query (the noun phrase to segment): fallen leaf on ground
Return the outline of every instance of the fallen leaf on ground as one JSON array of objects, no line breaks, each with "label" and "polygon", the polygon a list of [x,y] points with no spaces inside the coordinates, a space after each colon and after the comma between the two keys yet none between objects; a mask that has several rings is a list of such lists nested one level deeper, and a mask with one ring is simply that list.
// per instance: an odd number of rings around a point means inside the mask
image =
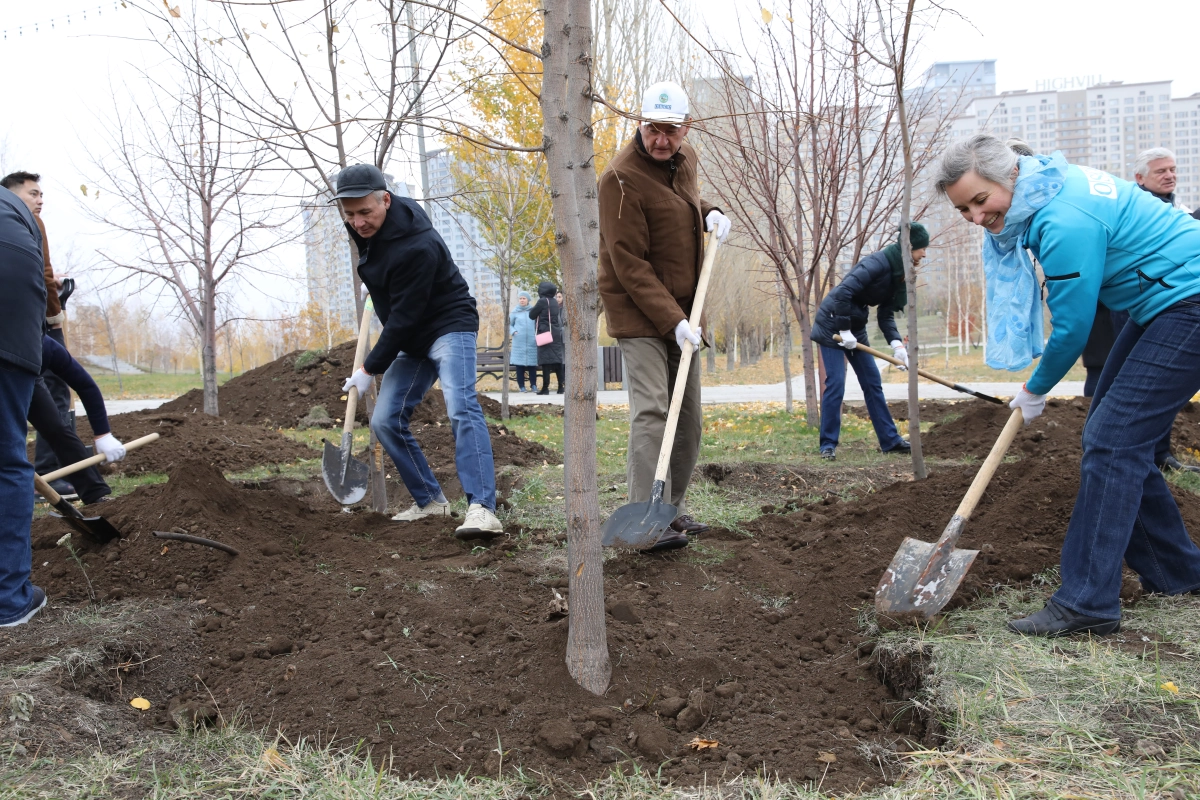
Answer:
[{"label": "fallen leaf on ground", "polygon": [[1168,681],[1161,684],[1159,688],[1163,690],[1167,691],[1173,694],[1179,694],[1179,689],[1173,681]]},{"label": "fallen leaf on ground", "polygon": [[829,764],[837,762],[837,756],[831,752],[819,752],[816,758],[817,761]]},{"label": "fallen leaf on ground", "polygon": [[137,697],[130,700],[130,705],[139,710],[147,710],[151,707],[151,703],[146,699],[141,697]]},{"label": "fallen leaf on ground", "polygon": [[269,769],[281,769],[287,766],[276,748],[271,747],[264,750],[262,759]]},{"label": "fallen leaf on ground", "polygon": [[715,740],[703,739],[697,737],[688,743],[689,747],[695,750],[716,749],[720,743]]}]

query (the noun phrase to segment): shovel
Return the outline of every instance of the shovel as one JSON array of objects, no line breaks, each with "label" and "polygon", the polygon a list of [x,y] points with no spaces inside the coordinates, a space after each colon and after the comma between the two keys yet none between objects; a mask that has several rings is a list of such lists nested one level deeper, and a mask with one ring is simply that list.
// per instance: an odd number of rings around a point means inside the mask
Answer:
[{"label": "shovel", "polygon": [[[956,391],[971,395],[983,400],[997,404],[1004,405],[1004,401],[999,398],[976,391],[957,383],[936,376],[921,369],[917,369],[918,375]],[[859,344],[855,348],[875,357],[891,363],[894,365],[907,368],[901,360],[866,346]],[[836,334],[832,337],[836,342],[841,342],[841,335]]]},{"label": "shovel", "polygon": [[[41,478],[48,483],[75,473],[89,467],[105,463],[107,457],[102,454],[98,454],[88,458],[46,474]],[[137,449],[160,438],[159,433],[152,433],[129,442],[124,445],[127,452]]]},{"label": "shovel", "polygon": [[[663,502],[665,483],[680,411],[688,378],[694,346],[690,341],[684,340],[650,498],[647,502],[626,504],[617,509],[606,522],[602,534],[602,546],[623,546],[644,549],[650,547],[668,530],[678,513],[674,505]],[[714,232],[709,235],[689,322],[693,330],[699,325],[713,264],[718,246],[718,241]]]},{"label": "shovel", "polygon": [[[340,448],[323,438],[324,448],[322,466],[322,475],[329,490],[335,499],[343,505],[350,505],[361,501],[367,493],[369,471],[368,466],[352,457],[353,429],[358,397],[357,387],[351,387],[348,393],[346,410]],[[353,372],[357,372],[365,360],[370,323],[374,308],[369,299],[364,307],[354,359]]]},{"label": "shovel", "polygon": [[104,543],[108,542],[120,536],[120,531],[107,520],[102,517],[84,517],[80,510],[64,499],[40,476],[34,474],[35,489],[55,508],[61,513],[61,518],[74,529],[89,538]]},{"label": "shovel", "polygon": [[1022,411],[1018,407],[1012,414],[949,523],[936,543],[932,544],[906,537],[880,581],[876,591],[876,608],[879,613],[891,616],[918,616],[928,618],[940,611],[954,594],[978,553],[974,550],[956,550],[955,545],[980,498],[1001,462],[1013,439],[1023,423]]}]

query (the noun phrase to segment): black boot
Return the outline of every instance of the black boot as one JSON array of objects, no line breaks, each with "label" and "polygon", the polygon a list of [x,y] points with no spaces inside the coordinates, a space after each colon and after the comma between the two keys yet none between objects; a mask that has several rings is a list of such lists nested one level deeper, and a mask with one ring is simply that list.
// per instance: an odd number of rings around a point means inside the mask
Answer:
[{"label": "black boot", "polygon": [[1120,621],[1086,616],[1065,607],[1049,599],[1043,609],[1025,618],[1010,621],[1006,627],[1019,634],[1044,636],[1052,638],[1078,633],[1090,633],[1100,636],[1115,634],[1120,631]]}]

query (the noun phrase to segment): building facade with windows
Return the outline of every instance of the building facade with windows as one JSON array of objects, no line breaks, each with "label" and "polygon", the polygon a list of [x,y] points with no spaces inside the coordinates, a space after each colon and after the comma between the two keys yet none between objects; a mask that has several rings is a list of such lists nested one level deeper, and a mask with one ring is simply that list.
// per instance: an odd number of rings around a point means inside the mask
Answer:
[{"label": "building facade with windows", "polygon": [[471,293],[480,302],[501,303],[500,279],[488,266],[489,251],[484,241],[478,220],[456,207],[452,199],[455,190],[452,157],[448,150],[437,150],[428,154],[427,161],[430,186],[428,209],[435,228],[446,242],[457,266],[467,282]]}]

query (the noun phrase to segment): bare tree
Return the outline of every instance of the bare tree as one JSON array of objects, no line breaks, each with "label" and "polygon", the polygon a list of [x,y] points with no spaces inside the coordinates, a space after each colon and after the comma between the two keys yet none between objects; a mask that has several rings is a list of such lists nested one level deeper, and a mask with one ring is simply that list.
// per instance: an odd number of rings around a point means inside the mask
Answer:
[{"label": "bare tree", "polygon": [[[486,264],[498,277],[502,307],[507,311],[510,302],[514,277],[519,274],[541,274],[553,268],[553,253],[544,246],[553,231],[549,198],[540,182],[544,175],[538,160],[525,153],[479,150],[472,157],[470,170],[459,167],[454,176],[457,188],[453,203],[477,220],[482,241],[473,243],[487,252]],[[503,364],[501,387],[501,414],[503,419],[509,419],[509,376],[511,349],[508,345],[507,312],[505,314]]]},{"label": "bare tree", "polygon": [[[218,415],[216,336],[219,328],[231,315],[225,296],[226,285],[248,268],[263,269],[270,251],[289,240],[272,197],[257,193],[260,172],[271,156],[256,142],[243,142],[230,128],[222,95],[209,79],[197,71],[175,69],[176,82],[147,75],[157,101],[149,110],[136,104],[101,127],[109,131],[109,152],[97,159],[97,190],[107,199],[104,207],[86,206],[97,219],[136,240],[134,249],[100,249],[101,258],[140,288],[164,288],[199,341],[205,414]],[[203,58],[205,47],[194,27],[177,36],[171,48],[179,63]]]}]

